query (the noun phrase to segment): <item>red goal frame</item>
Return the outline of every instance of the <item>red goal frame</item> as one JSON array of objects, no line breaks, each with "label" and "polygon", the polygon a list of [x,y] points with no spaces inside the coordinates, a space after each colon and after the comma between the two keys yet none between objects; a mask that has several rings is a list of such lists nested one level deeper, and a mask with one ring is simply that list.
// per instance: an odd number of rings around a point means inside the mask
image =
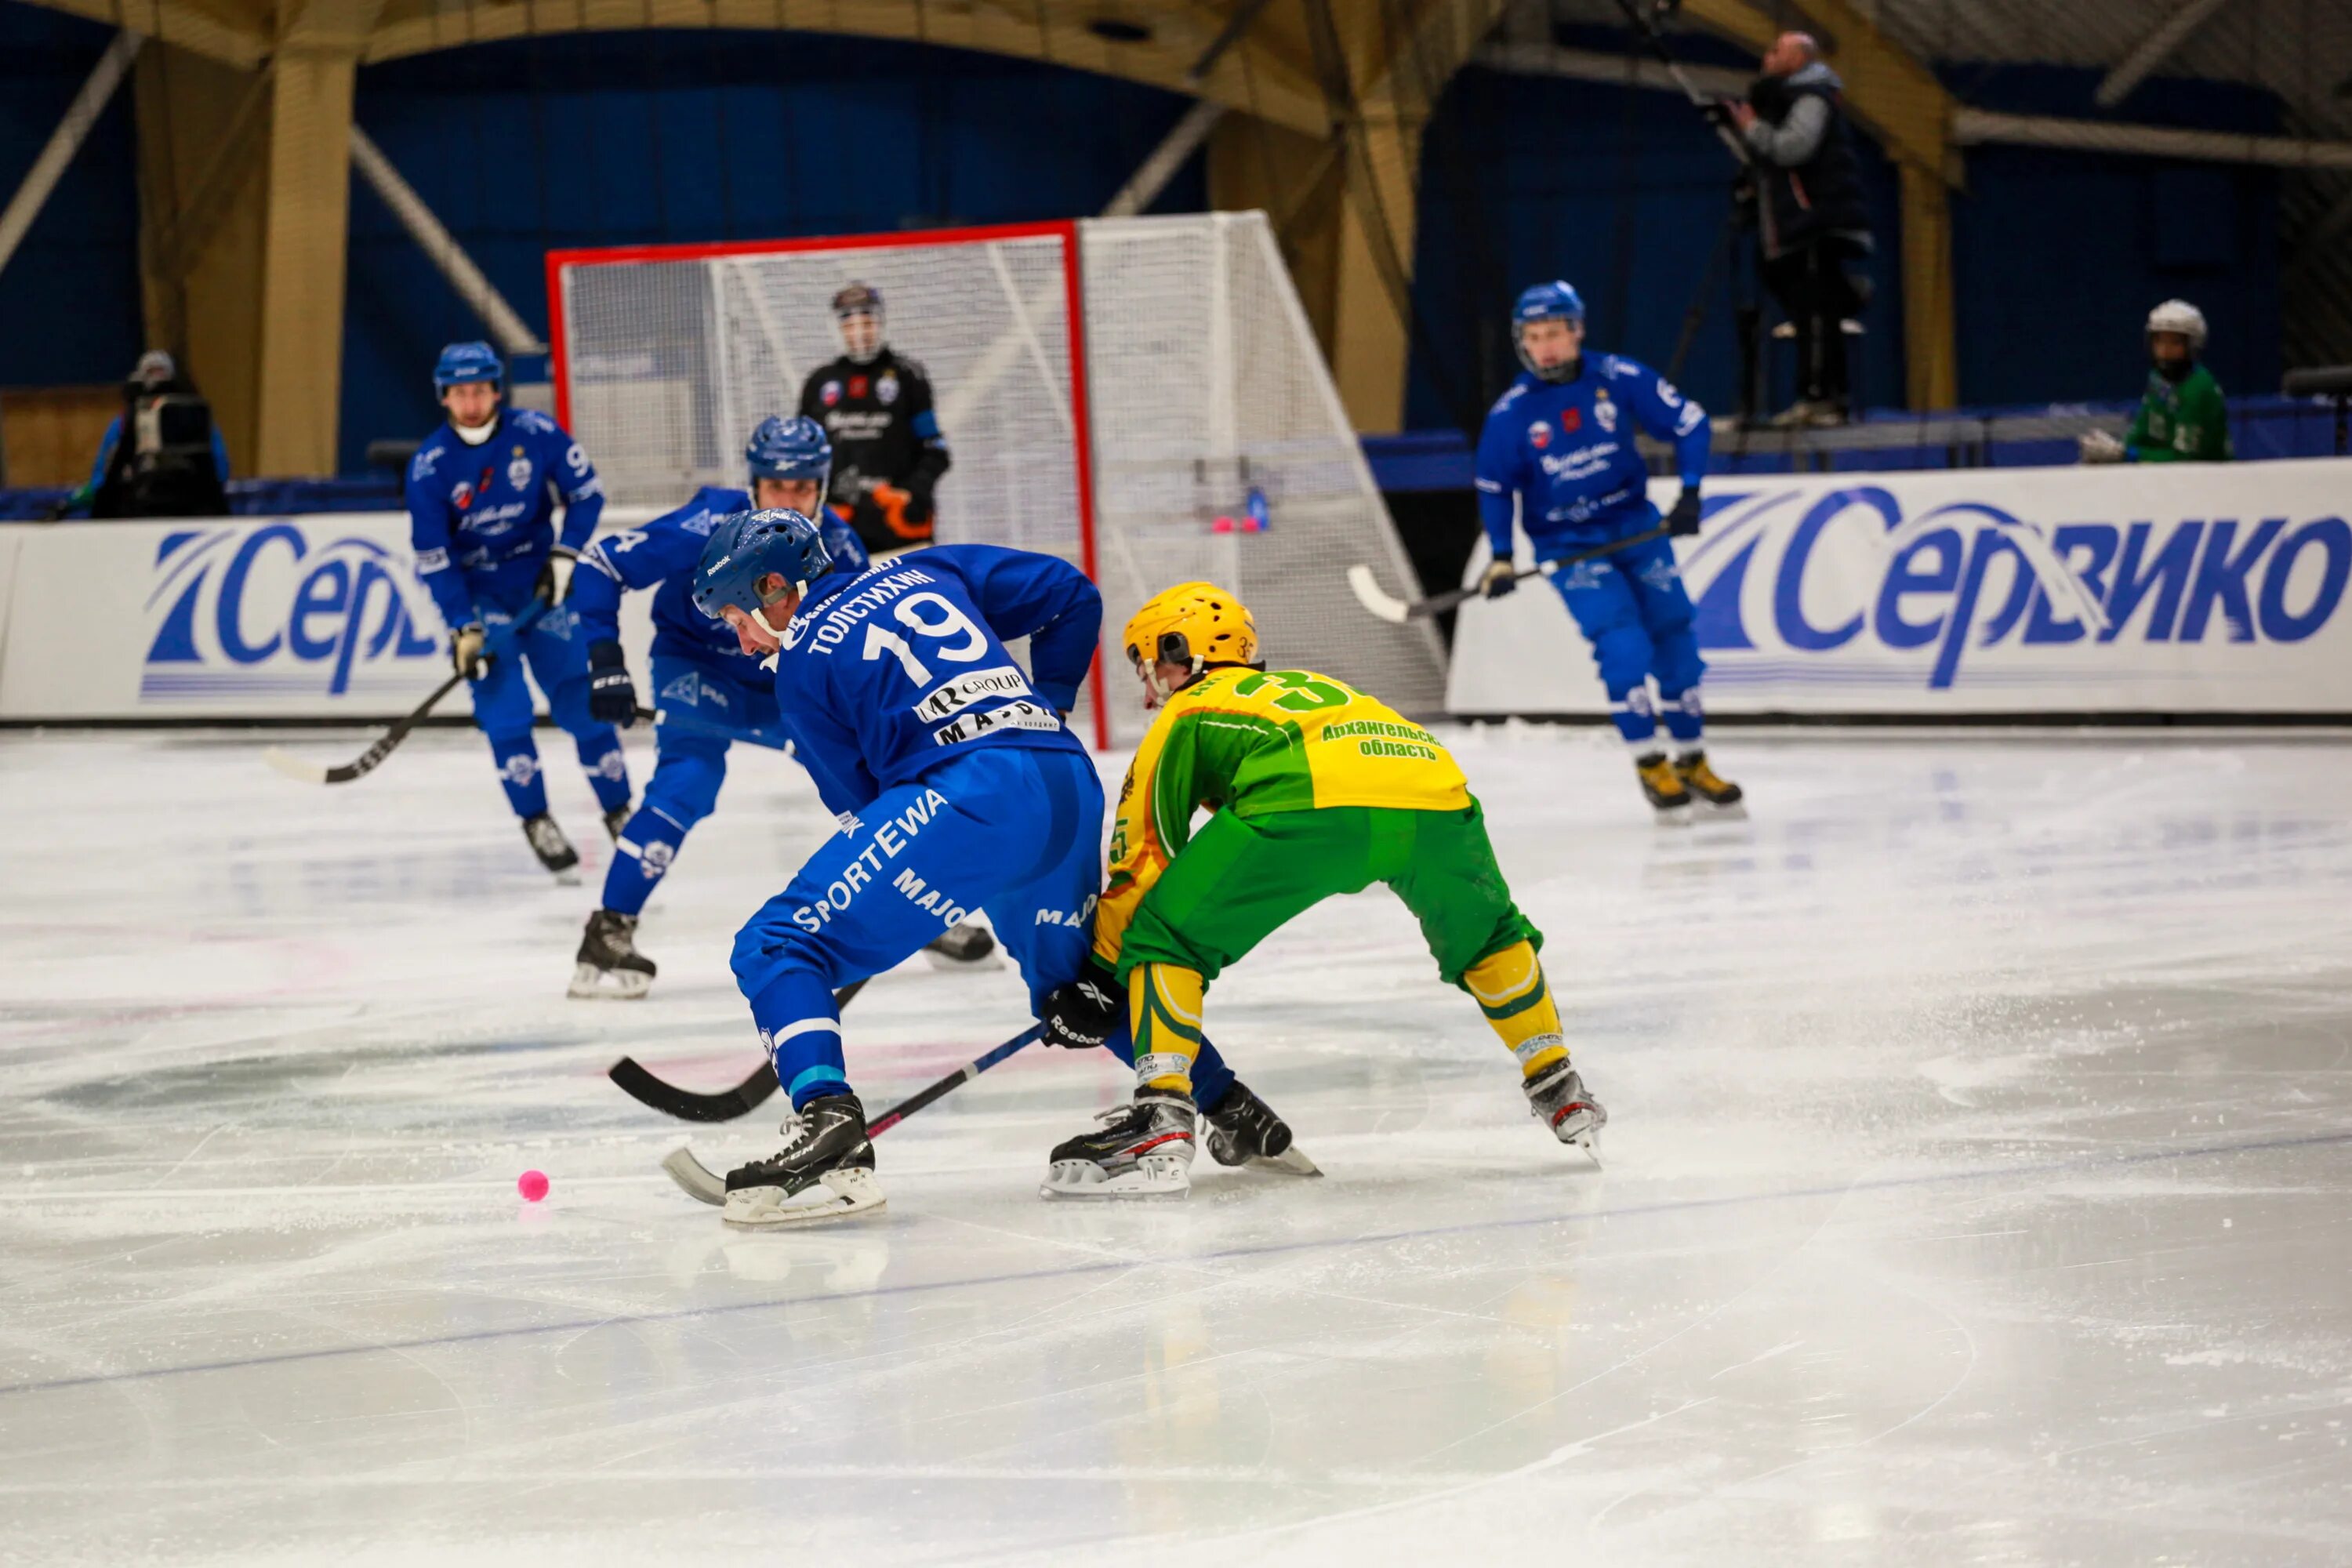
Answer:
[{"label": "red goal frame", "polygon": [[[549,322],[550,368],[558,421],[569,431],[572,418],[562,272],[566,267],[650,262],[680,262],[758,255],[887,249],[1049,237],[1061,239],[1069,354],[1071,415],[1077,432],[1074,463],[1077,497],[1080,566],[1090,581],[1099,584],[1091,449],[1092,430],[1087,395],[1087,351],[1079,228],[1075,219],[898,232],[736,241],[551,249],[544,259]],[[1107,693],[1099,635],[1088,668],[1095,696],[1093,723],[1095,749],[1107,752],[1110,745]]]}]

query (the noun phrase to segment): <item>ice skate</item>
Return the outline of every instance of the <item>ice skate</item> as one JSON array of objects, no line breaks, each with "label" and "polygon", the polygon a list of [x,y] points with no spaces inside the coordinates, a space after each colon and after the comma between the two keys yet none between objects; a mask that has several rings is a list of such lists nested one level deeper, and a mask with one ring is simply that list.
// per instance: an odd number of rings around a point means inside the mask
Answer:
[{"label": "ice skate", "polygon": [[1689,795],[1705,807],[1706,815],[1717,819],[1740,819],[1746,816],[1742,787],[1722,778],[1712,770],[1703,751],[1691,751],[1678,757],[1674,765],[1675,774]]},{"label": "ice skate", "polygon": [[1321,1171],[1296,1145],[1290,1130],[1275,1110],[1241,1082],[1235,1079],[1214,1110],[1202,1113],[1210,1128],[1205,1147],[1218,1164],[1228,1166],[1246,1165],[1307,1176],[1320,1176]]},{"label": "ice skate", "polygon": [[578,886],[578,854],[551,815],[543,812],[523,820],[522,827],[530,847],[543,867],[554,876],[560,885]]},{"label": "ice skate", "polygon": [[635,806],[625,803],[603,813],[602,819],[611,840],[617,843],[623,828],[634,814]]},{"label": "ice skate", "polygon": [[1522,1084],[1535,1116],[1547,1123],[1560,1142],[1580,1147],[1598,1163],[1597,1135],[1608,1119],[1606,1110],[1587,1092],[1579,1073],[1565,1059],[1536,1079]]},{"label": "ice skate", "polygon": [[861,1102],[847,1092],[817,1098],[781,1124],[786,1142],[776,1154],[729,1172],[723,1220],[731,1226],[755,1229],[827,1222],[880,1209],[887,1204],[875,1174],[875,1163]]},{"label": "ice skate", "polygon": [[971,922],[961,922],[927,944],[923,951],[934,967],[944,970],[960,970],[978,967],[1001,968],[1001,959],[994,961],[998,945],[992,934],[986,927]]},{"label": "ice skate", "polygon": [[646,994],[656,973],[656,965],[635,950],[633,938],[638,917],[600,908],[590,916],[575,957],[576,970],[567,993],[573,999],[636,999]]},{"label": "ice skate", "polygon": [[1660,826],[1679,826],[1689,825],[1693,813],[1693,796],[1671,760],[1662,751],[1638,758],[1635,763],[1638,780]]},{"label": "ice skate", "polygon": [[1143,1089],[1129,1103],[1099,1114],[1099,1131],[1066,1141],[1054,1149],[1041,1195],[1050,1198],[1108,1199],[1139,1197],[1183,1197],[1190,1190],[1189,1168],[1194,1151],[1197,1109],[1190,1096],[1167,1090]]}]

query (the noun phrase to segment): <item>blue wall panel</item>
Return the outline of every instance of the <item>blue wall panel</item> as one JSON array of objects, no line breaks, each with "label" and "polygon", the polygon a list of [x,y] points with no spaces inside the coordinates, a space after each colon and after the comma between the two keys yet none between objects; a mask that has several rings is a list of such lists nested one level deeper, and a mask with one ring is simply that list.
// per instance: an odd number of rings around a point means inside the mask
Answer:
[{"label": "blue wall panel", "polygon": [[[550,247],[785,237],[1086,216],[1100,209],[1184,110],[1184,100],[1148,89],[1047,66],[912,46],[804,35],[667,33],[549,37],[415,58],[362,71],[357,118],[534,329],[545,327],[543,255]],[[363,187],[354,196],[342,425],[342,467],[354,472],[370,437],[422,434],[436,417],[426,374],[439,343],[485,332]],[[1196,158],[1161,204],[1180,211],[1205,205],[1204,179]]]},{"label": "blue wall panel", "polygon": [[[131,83],[126,78],[0,279],[0,385],[50,385],[114,382],[126,376],[142,350]],[[51,10],[0,0],[0,203],[13,195],[113,36],[113,29]]]}]

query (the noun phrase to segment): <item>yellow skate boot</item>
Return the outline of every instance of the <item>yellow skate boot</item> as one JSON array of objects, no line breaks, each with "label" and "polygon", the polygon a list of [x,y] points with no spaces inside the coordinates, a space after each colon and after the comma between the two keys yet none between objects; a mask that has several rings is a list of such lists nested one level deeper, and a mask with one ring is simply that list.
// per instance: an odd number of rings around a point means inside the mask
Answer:
[{"label": "yellow skate boot", "polygon": [[1676,758],[1673,769],[1688,794],[1706,805],[1710,815],[1717,818],[1737,818],[1746,816],[1742,787],[1717,775],[1710,766],[1703,751],[1690,751]]},{"label": "yellow skate boot", "polygon": [[1682,827],[1691,820],[1691,793],[1675,769],[1674,762],[1663,752],[1653,752],[1649,755],[1633,758],[1633,776],[1642,781],[1642,794],[1649,799],[1651,810],[1658,814],[1658,825],[1663,827]]}]

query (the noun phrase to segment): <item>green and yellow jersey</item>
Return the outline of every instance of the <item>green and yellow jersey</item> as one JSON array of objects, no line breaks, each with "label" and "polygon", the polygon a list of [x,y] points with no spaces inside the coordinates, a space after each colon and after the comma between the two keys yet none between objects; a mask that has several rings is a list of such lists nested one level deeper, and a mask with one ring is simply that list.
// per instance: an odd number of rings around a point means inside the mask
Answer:
[{"label": "green and yellow jersey", "polygon": [[1244,817],[1345,805],[1457,812],[1472,805],[1465,776],[1441,742],[1384,704],[1331,678],[1307,672],[1219,668],[1179,691],[1163,706],[1131,763],[1120,792],[1110,846],[1109,880],[1096,918],[1095,952],[1113,964],[1138,904],[1187,841],[1195,809],[1226,810]]}]

